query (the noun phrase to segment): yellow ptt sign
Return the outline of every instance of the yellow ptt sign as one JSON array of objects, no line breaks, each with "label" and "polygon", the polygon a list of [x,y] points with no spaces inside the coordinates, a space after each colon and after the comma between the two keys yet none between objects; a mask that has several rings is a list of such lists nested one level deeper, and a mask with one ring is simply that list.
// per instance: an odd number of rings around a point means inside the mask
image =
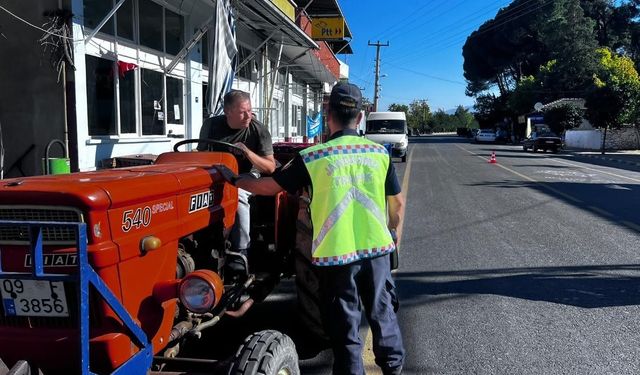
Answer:
[{"label": "yellow ptt sign", "polygon": [[340,17],[332,17],[330,18],[317,18],[312,20],[312,38],[316,40],[333,39],[344,39],[344,18]]}]

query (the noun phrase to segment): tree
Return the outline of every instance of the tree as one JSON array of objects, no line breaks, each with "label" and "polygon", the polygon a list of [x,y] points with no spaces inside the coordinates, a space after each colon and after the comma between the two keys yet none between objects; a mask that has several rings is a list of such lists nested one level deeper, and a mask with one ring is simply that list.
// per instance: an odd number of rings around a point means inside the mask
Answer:
[{"label": "tree", "polygon": [[596,52],[598,60],[598,70],[593,79],[592,86],[586,98],[587,116],[594,126],[603,128],[612,127],[618,127],[624,124],[631,123],[635,124],[640,110],[640,78],[634,66],[634,62],[628,57],[616,55],[607,49],[600,49]]},{"label": "tree", "polygon": [[432,115],[428,103],[426,99],[416,100],[412,101],[409,105],[409,114],[407,118],[408,125],[412,128],[422,131],[426,130],[428,122]]},{"label": "tree", "polygon": [[438,109],[432,116],[429,122],[430,128],[435,132],[445,132],[456,131],[457,126],[455,116],[447,114],[443,109]]},{"label": "tree", "polygon": [[519,115],[528,113],[532,111],[535,103],[543,100],[541,97],[542,87],[540,81],[530,74],[529,76],[523,77],[518,83],[515,90],[508,97],[507,102],[509,110],[515,115]]},{"label": "tree", "polygon": [[541,26],[541,33],[553,64],[543,74],[541,78],[543,88],[547,93],[547,99],[552,100],[567,96],[575,97],[583,95],[586,88],[590,86],[592,77],[596,70],[597,60],[594,53],[598,46],[594,31],[595,23],[592,19],[585,17],[579,0],[555,0],[548,18]]},{"label": "tree", "polygon": [[394,103],[390,105],[389,104],[388,111],[395,112],[405,112],[405,114],[408,114],[409,112],[409,106],[404,104],[398,104]]},{"label": "tree", "polygon": [[535,74],[539,66],[549,59],[540,32],[540,20],[545,19],[545,14],[550,8],[550,2],[543,0],[515,0],[508,6],[500,10],[494,19],[487,21],[469,36],[463,47],[464,67],[464,75],[467,80],[467,95],[475,96],[492,87],[497,86],[501,95],[506,94],[514,88],[517,83],[523,76]]},{"label": "tree", "polygon": [[568,104],[562,104],[564,105],[555,106],[544,110],[544,115],[545,123],[549,125],[550,129],[557,134],[561,134],[566,130],[577,127],[581,124],[584,114],[584,110],[581,109],[574,105]]},{"label": "tree", "polygon": [[486,94],[482,95],[479,95],[476,99],[474,118],[478,121],[480,128],[492,128],[497,123],[502,121],[505,117],[509,117],[506,107],[505,99],[502,97],[497,97],[492,94]]},{"label": "tree", "polygon": [[477,123],[475,121],[474,116],[466,108],[461,105],[459,105],[456,110],[453,116],[457,128],[468,128],[477,127]]}]

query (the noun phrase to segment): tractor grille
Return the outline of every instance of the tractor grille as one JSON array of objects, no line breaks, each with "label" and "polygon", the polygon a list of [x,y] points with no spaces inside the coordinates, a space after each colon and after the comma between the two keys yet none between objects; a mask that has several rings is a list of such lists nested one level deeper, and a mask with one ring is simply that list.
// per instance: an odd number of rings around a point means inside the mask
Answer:
[{"label": "tractor grille", "polygon": [[[19,221],[67,222],[72,223],[83,222],[82,213],[77,209],[66,207],[49,207],[35,206],[31,207],[23,206],[0,206],[0,220]],[[76,242],[74,227],[49,227],[42,230],[44,244],[75,244]],[[29,244],[29,233],[27,225],[23,226],[0,226],[0,244]]]}]

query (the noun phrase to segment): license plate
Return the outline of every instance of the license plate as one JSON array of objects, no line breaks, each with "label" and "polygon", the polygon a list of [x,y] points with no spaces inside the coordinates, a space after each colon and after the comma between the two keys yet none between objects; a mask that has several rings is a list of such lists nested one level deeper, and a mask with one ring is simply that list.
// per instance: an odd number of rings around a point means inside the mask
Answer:
[{"label": "license plate", "polygon": [[545,143],[549,144],[553,144],[555,142],[553,141],[545,141]]},{"label": "license plate", "polygon": [[53,317],[69,317],[68,308],[63,282],[59,281],[36,280],[14,279],[2,279],[0,287],[5,316],[30,316]]}]

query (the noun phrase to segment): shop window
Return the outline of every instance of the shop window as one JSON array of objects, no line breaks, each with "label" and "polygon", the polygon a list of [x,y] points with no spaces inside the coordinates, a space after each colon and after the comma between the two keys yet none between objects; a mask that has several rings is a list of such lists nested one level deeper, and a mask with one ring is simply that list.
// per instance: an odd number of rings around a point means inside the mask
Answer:
[{"label": "shop window", "polygon": [[251,54],[250,50],[242,46],[237,45],[238,53],[236,59],[238,65],[244,63],[244,64],[236,73],[237,77],[244,78],[250,80],[252,79],[251,74],[252,67],[254,66],[254,60],[245,62],[246,58]]},{"label": "shop window", "polygon": [[130,40],[134,40],[133,27],[133,0],[126,0],[121,6],[116,13],[117,23],[117,32],[118,36]]},{"label": "shop window", "polygon": [[163,8],[150,0],[139,0],[139,22],[140,44],[147,47],[160,51],[163,51],[163,21]]},{"label": "shop window", "polygon": [[292,105],[292,127],[290,136],[294,137],[301,133],[302,119],[302,106]]},{"label": "shop window", "polygon": [[175,56],[179,53],[183,46],[184,42],[183,38],[184,36],[184,29],[183,25],[182,16],[169,10],[165,10],[165,29],[166,51],[167,53]]},{"label": "shop window", "polygon": [[209,63],[208,61],[209,55],[208,36],[208,32],[206,32],[201,39],[201,61],[202,65],[206,67]]},{"label": "shop window", "polygon": [[136,113],[135,90],[135,70],[129,70],[128,72],[119,72],[119,85],[120,129],[121,133],[126,134],[136,133]]},{"label": "shop window", "polygon": [[163,107],[164,103],[163,96],[163,74],[158,72],[146,69],[141,69],[141,75],[142,123],[142,135],[165,135],[164,122],[165,115]]},{"label": "shop window", "polygon": [[93,136],[106,135],[116,135],[115,97],[114,80],[114,62],[104,59],[87,55],[86,57],[87,93],[87,103],[89,134]]},{"label": "shop window", "polygon": [[207,107],[208,99],[208,90],[209,86],[207,82],[203,82],[202,87],[202,106],[203,120],[204,120],[210,117],[209,112]]},{"label": "shop window", "polygon": [[[112,1],[98,0],[84,0],[83,4],[84,20],[84,26],[91,29],[95,29],[104,18],[111,10],[113,6]],[[110,35],[114,35],[113,17],[100,29],[100,32],[106,33]]]},{"label": "shop window", "polygon": [[181,79],[170,77],[166,77],[167,117],[167,123],[176,124],[184,124],[183,97],[183,80]]}]

